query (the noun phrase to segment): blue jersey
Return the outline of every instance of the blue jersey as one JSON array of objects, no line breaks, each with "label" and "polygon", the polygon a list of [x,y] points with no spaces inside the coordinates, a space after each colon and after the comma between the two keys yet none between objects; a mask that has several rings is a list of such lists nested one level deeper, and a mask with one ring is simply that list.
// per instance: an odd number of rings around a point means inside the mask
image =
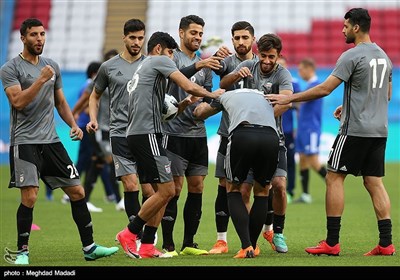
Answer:
[{"label": "blue jersey", "polygon": [[[292,108],[284,112],[282,116],[282,122],[283,130],[285,134],[289,134],[293,132],[294,128],[294,117],[293,115],[296,109]],[[301,91],[299,82],[298,81],[296,78],[293,78],[292,82],[293,86],[293,93],[299,92]]]},{"label": "blue jersey", "polygon": [[[303,102],[301,104],[299,107],[298,118],[298,133],[305,133],[316,132],[320,134],[321,130],[322,121],[321,123],[322,115],[322,110],[323,100],[324,99],[320,98],[315,100]],[[307,84],[307,89],[314,87],[320,83],[315,75]]]}]

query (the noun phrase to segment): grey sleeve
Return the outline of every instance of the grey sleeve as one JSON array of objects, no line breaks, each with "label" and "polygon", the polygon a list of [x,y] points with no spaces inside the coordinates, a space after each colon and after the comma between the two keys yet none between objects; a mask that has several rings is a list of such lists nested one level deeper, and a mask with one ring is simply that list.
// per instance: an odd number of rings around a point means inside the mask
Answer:
[{"label": "grey sleeve", "polygon": [[279,86],[279,91],[284,90],[289,90],[293,92],[293,88],[292,77],[289,71],[285,69],[283,70],[285,71],[281,71]]},{"label": "grey sleeve", "polygon": [[12,63],[8,63],[2,67],[0,71],[1,71],[1,78],[4,90],[9,87],[12,86],[20,84],[15,70]]},{"label": "grey sleeve", "polygon": [[332,75],[340,79],[345,82],[347,82],[352,74],[354,69],[355,62],[352,54],[347,51],[341,55],[337,61],[336,65],[334,69],[331,74]]},{"label": "grey sleeve", "polygon": [[176,65],[171,59],[166,56],[160,56],[156,58],[158,59],[154,59],[153,62],[154,63],[153,67],[158,71],[165,77],[168,78],[172,72],[179,71],[179,70]]},{"label": "grey sleeve", "polygon": [[108,79],[107,68],[105,64],[103,63],[100,67],[98,72],[96,76],[94,81],[94,85],[99,91],[104,92],[104,91],[108,86]]}]

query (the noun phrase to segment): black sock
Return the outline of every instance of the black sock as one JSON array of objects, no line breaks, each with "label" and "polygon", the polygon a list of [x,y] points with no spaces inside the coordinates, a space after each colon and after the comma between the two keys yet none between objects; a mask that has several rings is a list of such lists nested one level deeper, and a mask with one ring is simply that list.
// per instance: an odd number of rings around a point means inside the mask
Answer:
[{"label": "black sock", "polygon": [[141,243],[146,244],[153,244],[155,239],[155,235],[157,230],[157,227],[156,227],[145,225],[144,227],[143,234],[141,239]]},{"label": "black sock", "polygon": [[251,246],[250,236],[249,231],[249,215],[246,207],[244,203],[240,192],[228,192],[227,195],[228,205],[232,221],[234,225],[236,231],[241,241],[242,250],[250,246]]},{"label": "black sock", "polygon": [[17,235],[18,233],[17,240],[17,247],[19,251],[28,247],[29,237],[30,235],[33,218],[33,208],[26,207],[26,206],[21,203],[18,208],[17,213]]},{"label": "black sock", "polygon": [[379,245],[383,247],[386,247],[392,244],[392,228],[391,219],[383,219],[385,220],[380,220],[378,221],[379,237]]},{"label": "black sock", "polygon": [[332,247],[339,243],[339,234],[341,226],[341,217],[327,217],[327,237],[326,241],[328,245]]},{"label": "black sock", "polygon": [[179,198],[179,196],[174,196],[168,203],[166,207],[164,215],[161,221],[163,239],[163,243],[162,247],[163,249],[167,249],[169,251],[174,251],[175,249],[175,245],[173,239],[173,231],[176,220],[178,210],[177,206],[177,202]]},{"label": "black sock", "polygon": [[140,209],[139,198],[138,200],[139,191],[133,191],[131,192],[124,192],[124,197],[125,211],[128,217],[129,221],[132,221],[135,216],[136,216]]},{"label": "black sock", "polygon": [[187,246],[192,246],[194,241],[194,236],[197,232],[198,227],[200,222],[202,211],[201,212],[202,202],[202,193],[191,193],[189,192],[186,200],[183,212],[184,224],[184,231],[183,248]]},{"label": "black sock", "polygon": [[267,225],[272,225],[274,216],[274,212],[272,206],[272,201],[273,195],[272,190],[270,190],[268,198],[267,212],[266,219],[264,224]]},{"label": "black sock", "polygon": [[273,224],[273,228],[274,234],[277,233],[275,234],[283,233],[285,220],[285,213],[284,215],[280,215],[274,214]]},{"label": "black sock", "polygon": [[249,230],[250,238],[252,245],[255,250],[256,247],[258,238],[262,229],[264,222],[266,219],[268,203],[268,197],[262,196],[254,196],[254,200],[249,216]]},{"label": "black sock", "polygon": [[96,166],[96,162],[92,160],[88,169],[86,173],[84,184],[85,195],[85,199],[87,202],[90,201],[90,197],[93,190],[95,184],[97,180],[98,174],[98,170]]},{"label": "black sock", "polygon": [[326,167],[324,166],[322,166],[318,172],[321,177],[325,179],[327,172]]},{"label": "black sock", "polygon": [[303,193],[309,194],[309,169],[305,169],[300,171],[300,177]]},{"label": "black sock", "polygon": [[83,248],[84,247],[88,246],[94,243],[93,238],[93,229],[90,212],[89,211],[86,204],[85,198],[82,199],[77,201],[71,201],[71,205],[72,215],[75,222],[77,226],[82,244]]},{"label": "black sock", "polygon": [[143,229],[143,226],[147,223],[137,215],[136,215],[134,219],[128,224],[128,228],[130,232],[136,235]]},{"label": "black sock", "polygon": [[227,195],[226,188],[219,185],[218,187],[218,191],[217,196],[215,202],[215,215],[216,226],[217,232],[227,232],[229,220],[229,212],[227,200]]}]

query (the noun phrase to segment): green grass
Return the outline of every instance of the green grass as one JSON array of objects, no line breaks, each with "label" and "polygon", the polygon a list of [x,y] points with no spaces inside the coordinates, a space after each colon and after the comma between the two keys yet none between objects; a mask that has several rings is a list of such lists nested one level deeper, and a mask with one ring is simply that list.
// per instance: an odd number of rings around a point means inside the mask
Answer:
[{"label": "green grass", "polygon": [[[345,189],[345,209],[342,219],[340,241],[342,250],[339,257],[311,256],[304,252],[305,247],[313,245],[326,237],[324,194],[326,189],[324,183],[315,173],[311,173],[311,184],[310,189],[314,202],[308,205],[300,204],[290,204],[287,209],[285,229],[284,231],[289,249],[288,254],[279,254],[272,251],[268,243],[260,236],[261,255],[254,259],[238,260],[231,258],[240,247],[239,240],[232,224],[229,224],[228,240],[230,249],[228,254],[201,256],[182,256],[171,259],[144,259],[134,260],[126,257],[121,248],[117,255],[92,262],[86,262],[83,257],[79,236],[71,215],[70,206],[61,204],[62,190],[55,191],[53,202],[46,201],[44,187],[40,189],[39,196],[34,212],[34,222],[41,227],[41,231],[32,231],[30,239],[30,266],[94,266],[158,266],[162,267],[181,266],[197,266],[201,267],[222,266],[236,267],[241,266],[266,266],[270,267],[285,266],[295,267],[306,266],[352,267],[359,266],[400,266],[399,254],[392,257],[364,257],[363,254],[373,248],[378,242],[378,232],[376,219],[369,196],[362,184],[362,178],[348,176]],[[104,213],[92,213],[95,241],[105,246],[114,246],[115,234],[127,225],[127,218],[124,212],[117,212],[112,204],[105,203],[103,199],[104,193],[102,185],[98,182],[92,196],[92,202],[97,206],[103,208]],[[3,253],[5,248],[16,250],[16,213],[19,203],[19,191],[15,189],[7,189],[9,174],[8,166],[0,166],[1,196],[0,200],[1,214],[1,249]],[[199,243],[200,247],[209,250],[217,239],[213,212],[217,181],[213,176],[215,166],[210,166],[210,174],[206,179],[203,200],[203,214],[195,241]],[[384,182],[391,199],[392,207],[393,243],[400,249],[399,200],[399,184],[400,164],[387,164]],[[176,246],[180,248],[183,237],[183,222],[182,213],[186,192],[186,187],[179,201],[178,216],[174,234]],[[2,257],[0,266],[9,266]],[[300,185],[297,181],[296,192],[300,194]],[[159,229],[159,245],[161,245],[161,229]]]}]

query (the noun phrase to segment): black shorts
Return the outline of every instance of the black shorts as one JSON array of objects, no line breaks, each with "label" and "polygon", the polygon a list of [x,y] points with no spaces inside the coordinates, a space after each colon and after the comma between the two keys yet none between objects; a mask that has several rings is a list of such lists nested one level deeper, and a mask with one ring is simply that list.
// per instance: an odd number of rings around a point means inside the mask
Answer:
[{"label": "black shorts", "polygon": [[41,178],[50,188],[55,189],[60,187],[64,187],[80,185],[80,180],[78,172],[75,166],[61,142],[46,144],[26,144],[11,146],[9,155],[10,159],[10,169],[11,175],[9,187],[14,187],[39,186],[39,178]]},{"label": "black shorts", "polygon": [[351,174],[355,176],[370,176],[383,177],[385,174],[385,154],[387,138],[360,137],[344,135],[338,135],[336,138],[329,154],[327,169],[336,173]]},{"label": "black shorts", "polygon": [[171,160],[172,164],[171,167],[173,176],[204,176],[208,174],[208,152],[207,137],[181,137],[166,135],[164,135],[163,146],[166,150],[168,156]]},{"label": "black shorts", "polygon": [[164,183],[172,181],[173,179],[171,171],[171,163],[162,145],[162,134],[147,134],[143,135],[131,135],[127,137],[129,147],[132,153],[137,160],[137,169],[139,178],[141,183]]},{"label": "black shorts", "polygon": [[226,177],[231,183],[240,184],[245,180],[251,167],[253,170],[254,180],[264,187],[269,184],[277,168],[278,163],[279,145],[279,138],[275,130],[270,127],[265,127],[247,125],[237,127],[232,133],[229,138],[229,142],[227,150],[225,166],[226,170]]},{"label": "black shorts", "polygon": [[[222,136],[220,138],[220,143],[217,156],[216,158],[215,177],[218,178],[225,178],[226,174],[225,169],[225,162],[227,146],[229,141],[228,137]],[[250,170],[247,177],[244,181],[244,183],[253,184],[254,178],[252,169],[250,169]]]}]

